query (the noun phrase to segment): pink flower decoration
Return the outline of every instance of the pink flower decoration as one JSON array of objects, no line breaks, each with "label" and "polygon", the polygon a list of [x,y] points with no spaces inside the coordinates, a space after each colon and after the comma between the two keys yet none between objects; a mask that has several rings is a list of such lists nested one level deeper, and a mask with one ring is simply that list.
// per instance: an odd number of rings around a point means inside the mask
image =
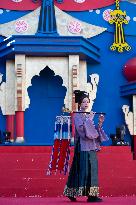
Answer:
[{"label": "pink flower decoration", "polygon": [[77,21],[71,21],[68,26],[69,33],[70,32],[74,34],[77,34],[81,32],[82,28],[81,27],[81,23]]},{"label": "pink flower decoration", "polygon": [[109,21],[111,18],[110,12],[114,10],[108,9],[103,12],[103,17],[105,21]]},{"label": "pink flower decoration", "polygon": [[18,20],[15,24],[15,28],[16,32],[21,33],[26,32],[28,28],[28,23],[27,25],[26,21],[22,20]]}]

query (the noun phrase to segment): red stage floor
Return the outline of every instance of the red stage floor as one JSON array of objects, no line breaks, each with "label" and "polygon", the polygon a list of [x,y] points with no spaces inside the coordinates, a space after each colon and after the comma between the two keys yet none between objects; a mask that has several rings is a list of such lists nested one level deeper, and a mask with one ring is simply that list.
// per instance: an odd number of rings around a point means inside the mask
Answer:
[{"label": "red stage floor", "polygon": [[[36,201],[40,201],[41,197],[46,200],[50,197],[62,197],[64,187],[66,183],[67,177],[62,174],[57,173],[50,176],[46,175],[48,168],[52,147],[40,146],[4,146],[0,148],[0,199],[6,197],[13,198],[18,200],[17,197],[26,199],[26,197],[35,197],[40,198],[33,203],[39,203]],[[122,147],[114,146],[110,146],[108,147],[102,147],[102,150],[98,153],[99,165],[99,177],[100,195],[104,197],[123,197],[130,196],[128,197],[136,196],[136,160],[133,160],[131,151],[129,146],[120,146]],[[71,162],[73,153],[73,148],[71,148]],[[61,199],[61,203],[66,201]],[[0,205],[3,203],[0,200]],[[136,200],[134,205],[136,205]]]},{"label": "red stage floor", "polygon": [[[71,202],[66,198],[61,197],[59,198],[0,198],[0,205],[58,205],[68,204],[70,205],[79,204],[77,205],[90,204],[86,202],[86,198],[79,198],[78,197],[77,202]],[[111,197],[103,198],[103,202],[101,203],[94,203],[92,204],[113,205],[136,205],[136,196],[134,197]]]}]

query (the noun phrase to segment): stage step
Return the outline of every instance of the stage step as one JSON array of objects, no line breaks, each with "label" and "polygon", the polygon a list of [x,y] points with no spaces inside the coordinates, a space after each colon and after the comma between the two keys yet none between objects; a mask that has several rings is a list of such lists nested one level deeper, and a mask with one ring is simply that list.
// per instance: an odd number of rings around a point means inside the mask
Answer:
[{"label": "stage step", "polygon": [[[46,174],[48,167],[52,150],[52,146],[0,146],[0,163],[1,167],[0,172],[0,197],[27,197],[32,196],[51,197],[62,196],[64,187],[66,183],[67,179],[67,175],[59,174],[59,173],[48,176]],[[131,150],[129,146],[112,146],[106,147],[105,145],[99,153],[98,151],[99,170],[99,174],[100,194],[103,196],[123,196],[130,195],[128,196],[136,195],[136,161],[133,160]],[[73,151],[73,147],[71,147],[71,154],[70,165],[72,161]]]}]

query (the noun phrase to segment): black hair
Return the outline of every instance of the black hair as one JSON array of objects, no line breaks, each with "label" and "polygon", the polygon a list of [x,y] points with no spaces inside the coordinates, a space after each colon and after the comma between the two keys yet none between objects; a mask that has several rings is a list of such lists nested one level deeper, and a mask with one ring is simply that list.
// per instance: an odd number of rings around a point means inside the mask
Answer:
[{"label": "black hair", "polygon": [[90,100],[88,95],[82,95],[80,98],[79,103],[78,101],[79,105],[82,103],[82,102],[84,98],[88,98],[88,99],[90,103]]},{"label": "black hair", "polygon": [[75,97],[75,103],[78,103],[80,105],[82,102],[84,98],[88,98],[89,100],[89,93],[88,93],[84,91],[76,90],[74,91]]}]

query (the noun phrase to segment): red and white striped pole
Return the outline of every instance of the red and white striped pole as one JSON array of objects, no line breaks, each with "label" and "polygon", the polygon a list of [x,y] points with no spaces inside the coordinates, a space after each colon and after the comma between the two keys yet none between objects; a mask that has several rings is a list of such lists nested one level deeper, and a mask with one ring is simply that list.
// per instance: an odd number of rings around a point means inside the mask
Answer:
[{"label": "red and white striped pole", "polygon": [[16,111],[16,142],[20,143],[23,142],[24,142],[24,111]]}]

